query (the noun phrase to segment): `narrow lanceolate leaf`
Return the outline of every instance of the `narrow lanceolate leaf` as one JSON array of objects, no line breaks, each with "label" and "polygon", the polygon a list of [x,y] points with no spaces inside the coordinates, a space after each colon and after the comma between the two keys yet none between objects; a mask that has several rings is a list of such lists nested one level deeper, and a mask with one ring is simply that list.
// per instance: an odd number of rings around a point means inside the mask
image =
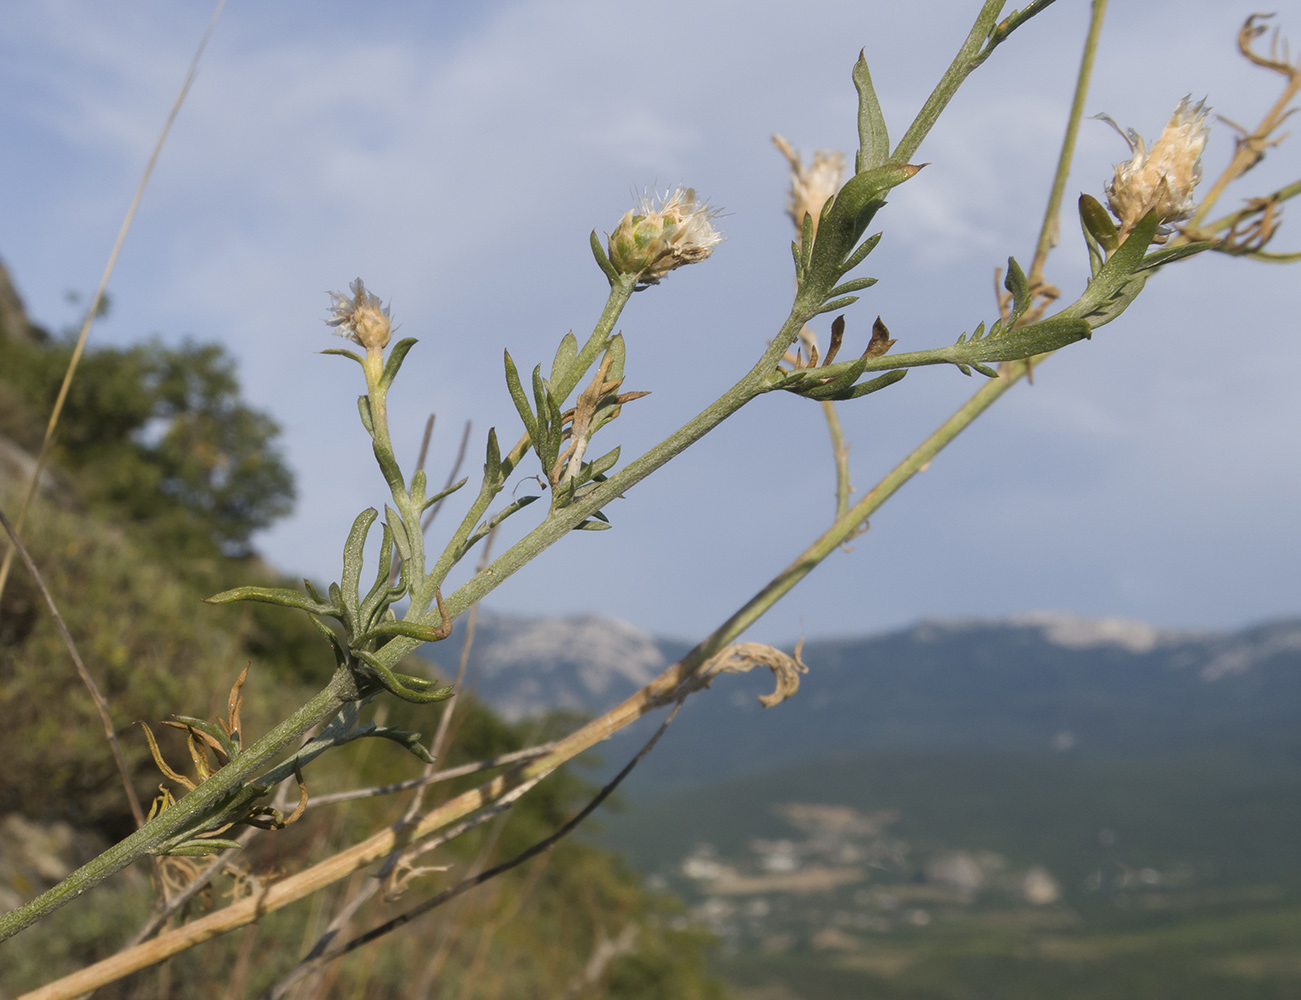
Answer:
[{"label": "narrow lanceolate leaf", "polygon": [[500,449],[494,427],[489,429],[484,469],[484,482],[496,485],[501,477],[501,460]]},{"label": "narrow lanceolate leaf", "polygon": [[837,296],[865,289],[877,283],[877,279],[873,277],[862,277],[845,282],[832,289],[829,293],[830,296]]},{"label": "narrow lanceolate leaf", "polygon": [[[410,561],[412,553],[410,542],[407,535],[405,525],[398,513],[386,504],[385,509],[386,525],[393,543],[396,547],[400,558],[405,562]],[[380,566],[381,572],[386,572],[386,566]]]},{"label": "narrow lanceolate leaf", "polygon": [[596,262],[612,285],[620,276],[609,260],[604,248],[603,248],[595,230],[590,233],[590,246]]},{"label": "narrow lanceolate leaf", "polygon": [[586,477],[590,479],[608,472],[617,463],[620,453],[620,447],[618,445],[611,451],[586,465]]},{"label": "narrow lanceolate leaf", "polygon": [[1174,261],[1194,255],[1213,248],[1215,244],[1209,241],[1201,241],[1184,244],[1155,251],[1145,256],[1136,269],[1136,273],[1156,268]]},{"label": "narrow lanceolate leaf", "polygon": [[378,517],[378,512],[373,508],[368,508],[357,516],[346,540],[340,589],[344,606],[348,613],[350,629],[355,630],[357,626],[356,614],[360,596],[359,591],[360,578],[363,562],[363,549],[370,528]]},{"label": "narrow lanceolate leaf", "polygon": [[860,56],[854,67],[852,76],[859,96],[858,130],[860,147],[856,159],[855,173],[882,166],[886,161],[890,153],[889,139],[883,114],[873,86],[864,51],[860,51]]},{"label": "narrow lanceolate leaf", "polygon": [[901,380],[909,373],[902,369],[888,372],[867,382],[855,386],[842,398],[849,399],[858,398],[885,388]]},{"label": "narrow lanceolate leaf", "polygon": [[[451,486],[435,494],[424,501],[420,507],[421,512],[426,510],[434,504],[461,489],[468,481],[468,476],[458,481]],[[495,441],[495,433],[490,429],[490,439]],[[498,454],[497,462],[500,463],[500,455]]]},{"label": "narrow lanceolate leaf", "polygon": [[551,382],[556,383],[562,380],[577,357],[578,351],[578,343],[571,330],[562,339],[558,347],[551,372]]},{"label": "narrow lanceolate leaf", "polygon": [[1109,253],[1115,251],[1120,243],[1118,230],[1110,215],[1097,199],[1087,194],[1082,194],[1079,199],[1079,211],[1083,228],[1104,249]]},{"label": "narrow lanceolate leaf", "polygon": [[536,443],[538,435],[537,430],[537,423],[521,383],[517,369],[508,351],[504,353],[505,370],[509,393],[532,441]]},{"label": "narrow lanceolate leaf", "polygon": [[1027,312],[1031,306],[1032,300],[1028,280],[1023,270],[1013,257],[1009,257],[1004,287],[1013,295],[1013,303],[1011,317],[1012,324]]},{"label": "narrow lanceolate leaf", "polygon": [[846,308],[858,301],[859,296],[848,296],[828,301],[818,309],[815,315]]},{"label": "narrow lanceolate leaf", "polygon": [[447,637],[435,626],[424,625],[411,621],[384,621],[353,639],[357,644],[375,639],[399,637],[416,639],[425,642],[435,642]]},{"label": "narrow lanceolate leaf", "polygon": [[321,354],[343,356],[351,359],[364,366],[364,359],[359,355],[352,351],[341,348],[331,348],[320,351]]},{"label": "narrow lanceolate leaf", "polygon": [[374,428],[369,398],[366,395],[358,396],[358,403],[359,415],[364,428],[371,437],[374,438]]},{"label": "narrow lanceolate leaf", "polygon": [[842,273],[846,273],[861,264],[880,242],[882,234],[877,233],[870,236],[860,244],[844,262],[841,267]]},{"label": "narrow lanceolate leaf", "polygon": [[841,188],[819,226],[817,239],[813,243],[805,281],[801,288],[801,297],[811,296],[823,300],[844,273],[844,263],[851,255],[874,215],[885,203],[885,196],[889,190],[915,175],[921,168],[917,166],[888,164],[856,174]]},{"label": "narrow lanceolate leaf", "polygon": [[391,350],[380,379],[380,390],[387,390],[394,380],[407,354],[418,341],[414,338],[405,338],[396,343]]},{"label": "narrow lanceolate leaf", "polygon": [[1095,328],[1113,320],[1121,314],[1141,291],[1148,275],[1146,271],[1136,273],[1143,262],[1158,224],[1156,211],[1149,211],[1099,270],[1079,300],[1061,312],[1058,316],[1087,320],[1090,326]]},{"label": "narrow lanceolate leaf", "polygon": [[330,613],[334,608],[331,604],[291,589],[246,586],[225,591],[204,599],[208,604],[226,604],[242,601],[253,601],[300,609],[313,613],[322,614]]},{"label": "narrow lanceolate leaf", "polygon": [[380,738],[395,742],[406,749],[426,764],[434,764],[435,760],[423,743],[420,733],[401,730],[393,728],[376,726],[368,729],[364,729],[358,734],[358,738]]}]

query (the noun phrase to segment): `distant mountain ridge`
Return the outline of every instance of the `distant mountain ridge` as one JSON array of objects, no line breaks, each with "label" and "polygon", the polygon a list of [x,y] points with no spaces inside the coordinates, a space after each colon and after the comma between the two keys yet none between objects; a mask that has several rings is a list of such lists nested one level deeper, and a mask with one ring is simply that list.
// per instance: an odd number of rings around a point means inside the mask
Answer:
[{"label": "distant mountain ridge", "polygon": [[[690,700],[666,741],[641,767],[641,781],[691,783],[763,770],[795,760],[843,751],[953,749],[1117,755],[1224,742],[1288,740],[1301,730],[1301,618],[1276,621],[1230,632],[1164,630],[1133,621],[1038,613],[1001,620],[934,620],[873,637],[809,641],[802,653],[811,670],[794,699],[769,711],[758,706],[757,696],[771,687],[768,676],[726,677]],[[484,614],[472,653],[468,686],[513,719],[558,706],[597,714],[631,693],[690,648],[683,642],[657,639],[630,625],[592,615],[567,619],[526,619]]]}]

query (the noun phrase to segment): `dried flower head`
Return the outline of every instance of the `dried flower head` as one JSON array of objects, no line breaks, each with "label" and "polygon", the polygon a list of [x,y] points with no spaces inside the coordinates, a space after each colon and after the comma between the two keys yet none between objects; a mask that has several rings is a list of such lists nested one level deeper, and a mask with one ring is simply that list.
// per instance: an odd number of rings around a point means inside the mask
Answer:
[{"label": "dried flower head", "polygon": [[802,233],[803,222],[806,212],[811,218],[815,235],[823,205],[838,193],[842,185],[845,168],[845,157],[839,151],[821,150],[815,151],[811,164],[806,168],[800,155],[782,135],[773,135],[773,143],[788,160],[791,173],[791,186],[788,199],[788,211],[798,233]]},{"label": "dried flower head", "polygon": [[693,188],[679,188],[659,198],[644,195],[636,209],[627,212],[609,238],[609,261],[619,273],[639,276],[640,284],[655,284],[673,269],[706,259],[723,238],[713,227],[712,220],[718,213],[706,204],[698,203]]},{"label": "dried flower head", "polygon": [[393,328],[391,322],[389,307],[383,306],[377,296],[367,291],[362,280],[358,278],[350,284],[351,298],[340,293],[331,292],[333,318],[327,319],[327,325],[337,328],[335,332],[352,340],[369,351],[379,351],[388,345]]},{"label": "dried flower head", "polygon": [[1156,210],[1160,225],[1156,242],[1163,242],[1170,232],[1170,224],[1189,219],[1195,207],[1194,190],[1202,176],[1201,158],[1209,132],[1205,99],[1193,106],[1190,95],[1181,100],[1165,129],[1149,151],[1142,136],[1133,130],[1122,130],[1107,115],[1098,116],[1112,125],[1125,139],[1134,155],[1131,160],[1114,166],[1114,178],[1106,187],[1109,206],[1121,224],[1121,233],[1126,233],[1151,210]]}]

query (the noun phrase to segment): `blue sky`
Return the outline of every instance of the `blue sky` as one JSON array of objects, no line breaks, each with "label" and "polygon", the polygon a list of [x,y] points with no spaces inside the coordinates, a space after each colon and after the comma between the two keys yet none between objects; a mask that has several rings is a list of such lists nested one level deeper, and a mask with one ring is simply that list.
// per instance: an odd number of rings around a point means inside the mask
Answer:
[{"label": "blue sky", "polygon": [[[230,0],[159,164],[111,284],[114,312],[91,336],[104,344],[153,335],[221,340],[236,355],[248,398],[280,420],[301,493],[297,512],[258,541],[276,565],[321,579],[337,575],[342,538],[357,511],[385,498],[355,414],[356,367],[314,353],[329,346],[325,295],[359,275],[391,304],[403,334],[420,338],[390,404],[409,467],[427,414],[438,413],[430,477],[445,477],[466,419],[475,425],[469,469],[477,468],[488,426],[513,439],[519,428],[500,373],[502,346],[527,367],[549,358],[566,329],[584,335],[600,310],[605,282],[588,255],[587,233],[612,229],[636,190],[689,183],[721,209],[726,241],[712,258],[635,297],[620,324],[629,344],[628,388],[653,390],[604,434],[630,457],[697,412],[749,366],[786,314],[791,288],[785,166],[769,140],[779,130],[805,151],[854,145],[853,61],[864,46],[893,135],[899,136],[964,35],[978,4],[965,0],[907,3],[661,3],[654,7],[569,1],[356,5]],[[1299,612],[1301,551],[1295,513],[1301,494],[1297,270],[1213,257],[1166,270],[1122,319],[1043,366],[1033,387],[1020,386],[879,513],[852,553],[838,553],[754,631],[757,638],[859,633],[935,616],[1001,615],[1040,610],[1132,617],[1171,627],[1218,628]],[[64,293],[93,291],[135,185],[212,9],[199,3],[15,1],[0,26],[2,224],[0,250],[36,320],[56,329],[76,319]],[[712,628],[811,540],[832,513],[831,453],[817,406],[787,396],[764,398],[609,510],[615,531],[576,534],[495,591],[492,609],[538,615],[598,610],[656,632],[692,638]],[[939,345],[993,316],[992,273],[1011,254],[1029,261],[1070,95],[1088,4],[1059,0],[977,71],[917,157],[933,164],[896,193],[877,221],[886,236],[863,270],[882,279],[847,315],[851,340],[881,314],[904,350]],[[1214,0],[1114,0],[1088,107],[1153,137],[1183,95],[1206,96],[1219,115],[1253,124],[1279,93],[1274,78],[1237,56],[1233,37],[1251,7]],[[920,370],[890,391],[842,406],[859,489],[868,487],[975,388],[956,370]],[[1068,196],[1100,190],[1126,147],[1106,124],[1085,122]],[[1249,175],[1240,196],[1264,193],[1301,174],[1301,139],[1292,139]],[[1048,274],[1068,295],[1080,289],[1087,268],[1073,213]],[[1232,130],[1217,122],[1205,162],[1213,178],[1232,151]],[[1301,39],[1301,2],[1276,4],[1284,32]],[[1286,222],[1278,248],[1301,247],[1301,232]]]}]

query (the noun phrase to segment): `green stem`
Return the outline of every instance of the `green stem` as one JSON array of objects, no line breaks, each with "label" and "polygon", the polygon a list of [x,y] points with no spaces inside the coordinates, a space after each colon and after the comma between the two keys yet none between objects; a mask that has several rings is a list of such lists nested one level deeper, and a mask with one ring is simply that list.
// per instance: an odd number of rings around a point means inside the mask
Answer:
[{"label": "green stem", "polygon": [[927,465],[940,451],[1024,376],[1028,368],[1026,360],[1008,364],[1000,377],[987,383],[858,502],[837,518],[833,525],[786,568],[681,661],[685,670],[689,671],[712,656],[739,636],[835,550],[858,533],[863,523],[907,482]]},{"label": "green stem", "polygon": [[[808,317],[803,310],[793,310],[764,354],[749,372],[717,400],[663,441],[618,472],[565,507],[555,511],[540,525],[446,599],[449,614],[455,618],[584,520],[671,460],[757,396],[771,389],[769,381],[777,363],[794,340]],[[374,654],[386,663],[391,665],[421,644],[416,639],[396,638]],[[427,613],[421,621],[432,624],[432,616]]]},{"label": "green stem", "polygon": [[825,400],[821,402],[831,441],[836,474],[836,517],[843,516],[848,509],[852,486],[850,477],[849,452],[834,401]]},{"label": "green stem", "polygon": [[348,670],[340,670],[323,690],[239,756],[169,808],[36,899],[0,917],[0,942],[19,932],[137,860],[151,854],[191,826],[228,807],[226,801],[246,793],[251,800],[266,792],[247,788],[249,781],[259,775],[310,729],[331,719],[345,703],[356,698],[357,692]]},{"label": "green stem", "polygon": [[1106,10],[1107,0],[1093,0],[1091,20],[1083,51],[1072,104],[1053,183],[1028,280],[1031,287],[1042,282],[1044,265],[1053,247],[1057,244],[1060,231],[1060,208],[1073,158],[1074,151],[1095,60],[1098,41]]},{"label": "green stem", "polygon": [[1007,0],[986,0],[967,38],[947,70],[894,150],[889,162],[896,164],[907,164],[965,79],[989,57],[997,46],[1003,42],[1014,30],[1052,4],[1055,0],[1035,0],[1000,24],[995,22]]},{"label": "green stem", "polygon": [[[407,619],[418,619],[428,611],[435,587],[440,586],[452,569],[469,550],[466,543],[490,504],[502,488],[502,484],[529,449],[531,443],[527,432],[503,459],[498,483],[483,482],[478,496],[444,549],[428,577],[427,594],[423,604],[417,604],[414,598]],[[634,290],[636,276],[622,276],[611,285],[607,301],[593,331],[567,371],[561,374],[551,388],[558,401],[567,398],[587,371],[606,348],[615,325]]]},{"label": "green stem", "polygon": [[[555,397],[561,405],[606,348],[615,324],[633,293],[636,285],[636,275],[621,275],[612,283],[606,304],[592,332],[569,369],[558,378],[551,388]],[[503,476],[509,475],[529,448],[531,442],[526,432],[503,460]]]}]

